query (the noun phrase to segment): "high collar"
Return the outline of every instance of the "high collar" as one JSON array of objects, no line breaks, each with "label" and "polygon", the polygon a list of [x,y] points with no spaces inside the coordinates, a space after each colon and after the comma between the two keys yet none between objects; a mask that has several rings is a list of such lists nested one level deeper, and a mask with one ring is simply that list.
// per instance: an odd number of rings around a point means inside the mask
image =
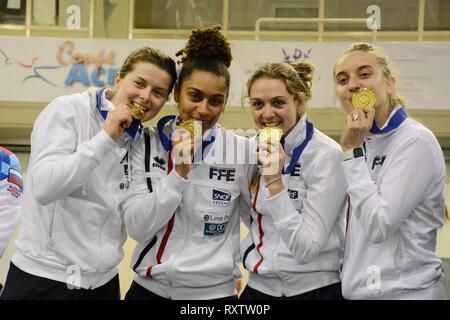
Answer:
[{"label": "high collar", "polygon": [[[374,139],[382,138],[392,134],[398,130],[401,126],[401,124],[399,125],[388,132],[385,133],[371,134],[367,137],[369,140]],[[381,130],[385,129],[389,124],[392,118],[396,113],[396,112],[404,106],[401,105],[397,105],[390,113],[387,119],[383,125],[380,129]]]},{"label": "high collar", "polygon": [[308,118],[306,113],[304,113],[295,126],[284,139],[284,150],[287,156],[292,156],[293,150],[296,147],[305,140],[306,136],[306,121]]},{"label": "high collar", "polygon": [[[393,116],[397,111],[399,109],[403,106],[399,105],[397,106],[392,110],[387,119],[383,125],[380,129],[381,130],[382,130],[386,127]],[[397,128],[394,130],[395,131]]]},{"label": "high collar", "polygon": [[[179,116],[165,116],[159,120],[157,126],[159,134],[160,140],[165,150],[168,151],[172,148],[172,134],[175,128],[179,122]],[[202,136],[201,148],[197,148],[197,152],[194,156],[194,163],[201,162],[206,155],[210,150],[213,143],[216,139],[218,129],[218,125],[214,125],[213,127],[205,131]],[[200,143],[200,141],[196,141],[196,143]]]}]

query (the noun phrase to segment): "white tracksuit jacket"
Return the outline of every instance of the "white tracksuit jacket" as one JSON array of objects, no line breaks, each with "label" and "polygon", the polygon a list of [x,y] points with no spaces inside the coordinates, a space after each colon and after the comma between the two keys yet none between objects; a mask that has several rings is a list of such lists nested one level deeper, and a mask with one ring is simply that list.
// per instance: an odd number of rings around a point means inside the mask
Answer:
[{"label": "white tracksuit jacket", "polygon": [[[124,205],[124,217],[129,235],[138,242],[133,254],[131,266],[136,273],[135,281],[150,291],[160,296],[171,299],[212,299],[235,295],[234,279],[241,277],[239,266],[242,259],[239,252],[240,230],[240,212],[249,210],[250,198],[248,187],[254,167],[244,163],[248,163],[244,150],[248,149],[248,139],[236,135],[230,131],[215,127],[215,141],[205,149],[207,155],[203,164],[194,164],[186,180],[180,177],[174,169],[168,174],[169,160],[167,151],[163,148],[157,128],[150,128],[150,154],[144,155],[144,139],[137,143],[133,142],[131,150],[131,181],[129,195]],[[177,120],[171,120],[164,125],[163,131],[169,137]],[[150,178],[152,191],[150,194],[145,176]],[[146,155],[149,162],[149,174],[145,169]]]},{"label": "white tracksuit jacket", "polygon": [[[127,160],[125,156],[129,148],[129,143],[124,142],[122,148],[101,128],[104,122],[96,108],[96,89],[91,89],[82,93],[59,97],[50,103],[41,113],[35,122],[31,138],[31,151],[25,188],[20,228],[16,244],[17,250],[12,259],[13,264],[28,273],[85,288],[96,288],[111,280],[117,273],[116,267],[123,257],[123,245],[126,238],[126,232],[118,206],[126,194],[127,182]],[[102,104],[111,103],[103,99]]]},{"label": "white tracksuit jacket", "polygon": [[[342,159],[340,146],[336,142],[314,128],[314,134],[304,150],[291,174],[285,174],[282,179],[286,189],[278,194],[270,197],[262,176],[260,178],[258,191],[252,191],[252,212],[244,221],[251,231],[241,244],[244,267],[250,272],[249,286],[270,296],[293,296],[335,283],[340,282],[340,271],[343,252],[343,234],[346,198],[346,184],[340,164]],[[285,139],[284,149],[286,154],[285,169],[290,162],[293,150],[305,140],[307,115],[304,115]]]},{"label": "white tracksuit jacket", "polygon": [[0,258],[1,258],[8,245],[11,237],[15,229],[23,196],[23,183],[21,167],[18,159],[12,152],[5,148],[0,146]]},{"label": "white tracksuit jacket", "polygon": [[[444,189],[446,169],[442,151],[433,133],[414,120],[408,118],[395,129],[387,133],[373,135],[365,139],[365,157],[343,161],[342,165],[348,184],[351,208],[345,246],[342,277],[343,293],[344,297],[350,299],[441,299],[445,297],[440,280],[443,273],[440,259],[435,255],[436,241],[436,230],[442,226],[444,217]],[[397,107],[391,114],[389,120],[400,107]]]}]

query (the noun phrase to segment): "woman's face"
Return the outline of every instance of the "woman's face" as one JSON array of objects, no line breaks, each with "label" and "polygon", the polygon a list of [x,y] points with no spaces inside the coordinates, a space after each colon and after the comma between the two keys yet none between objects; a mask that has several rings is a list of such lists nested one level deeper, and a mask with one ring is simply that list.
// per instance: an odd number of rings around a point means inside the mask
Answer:
[{"label": "woman's face", "polygon": [[260,78],[254,81],[250,89],[250,102],[252,115],[257,127],[261,129],[267,127],[274,127],[282,129],[285,136],[292,128],[294,128],[303,109],[303,104],[292,94],[288,92],[284,81],[278,79]]},{"label": "woman's face", "polygon": [[206,71],[194,70],[191,75],[184,80],[180,88],[177,84],[174,94],[175,101],[178,103],[179,113],[180,120],[195,120],[201,122],[203,132],[212,127],[218,120],[225,107],[228,89],[224,78],[215,74]]},{"label": "woman's face", "polygon": [[134,67],[124,78],[120,78],[119,75],[116,76],[115,81],[116,92],[113,98],[113,102],[117,105],[121,103],[125,103],[132,101],[140,106],[144,111],[144,117],[141,122],[144,122],[154,118],[161,109],[170,93],[169,88],[172,80],[169,73],[155,65],[148,62],[139,62],[134,65]]},{"label": "woman's face", "polygon": [[383,74],[383,68],[376,60],[375,56],[368,52],[360,51],[353,51],[343,56],[336,65],[335,70],[335,78],[337,95],[344,110],[349,113],[353,110],[351,102],[353,94],[362,88],[369,88],[375,91],[376,100],[375,109],[387,109],[389,104],[388,93],[392,93],[395,86],[395,80],[392,76],[387,80]]}]

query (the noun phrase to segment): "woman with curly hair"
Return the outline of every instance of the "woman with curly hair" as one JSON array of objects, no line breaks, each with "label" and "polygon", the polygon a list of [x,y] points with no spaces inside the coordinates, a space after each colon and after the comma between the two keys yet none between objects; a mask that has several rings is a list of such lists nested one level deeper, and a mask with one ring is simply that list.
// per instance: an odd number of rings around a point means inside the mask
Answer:
[{"label": "woman with curly hair", "polygon": [[243,164],[249,161],[239,157],[246,148],[248,140],[215,125],[224,110],[229,91],[230,81],[229,67],[232,59],[230,45],[222,34],[220,25],[204,29],[198,29],[193,31],[185,48],[180,51],[182,67],[174,93],[175,100],[178,104],[179,115],[163,117],[155,127],[149,129],[145,140],[132,145],[131,194],[123,207],[126,225],[130,236],[139,242],[134,251],[131,267],[137,273],[125,299],[141,299],[236,299],[235,279],[241,276],[239,266],[241,261],[239,251],[240,229],[239,212],[249,210],[249,183],[252,166]]}]

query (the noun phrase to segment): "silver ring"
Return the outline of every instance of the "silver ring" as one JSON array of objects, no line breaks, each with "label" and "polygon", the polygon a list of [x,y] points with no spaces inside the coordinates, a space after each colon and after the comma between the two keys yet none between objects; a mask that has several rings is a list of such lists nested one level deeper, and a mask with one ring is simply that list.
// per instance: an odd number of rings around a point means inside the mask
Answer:
[{"label": "silver ring", "polygon": [[358,120],[359,120],[359,115],[355,114],[352,114],[352,121],[354,122]]}]

